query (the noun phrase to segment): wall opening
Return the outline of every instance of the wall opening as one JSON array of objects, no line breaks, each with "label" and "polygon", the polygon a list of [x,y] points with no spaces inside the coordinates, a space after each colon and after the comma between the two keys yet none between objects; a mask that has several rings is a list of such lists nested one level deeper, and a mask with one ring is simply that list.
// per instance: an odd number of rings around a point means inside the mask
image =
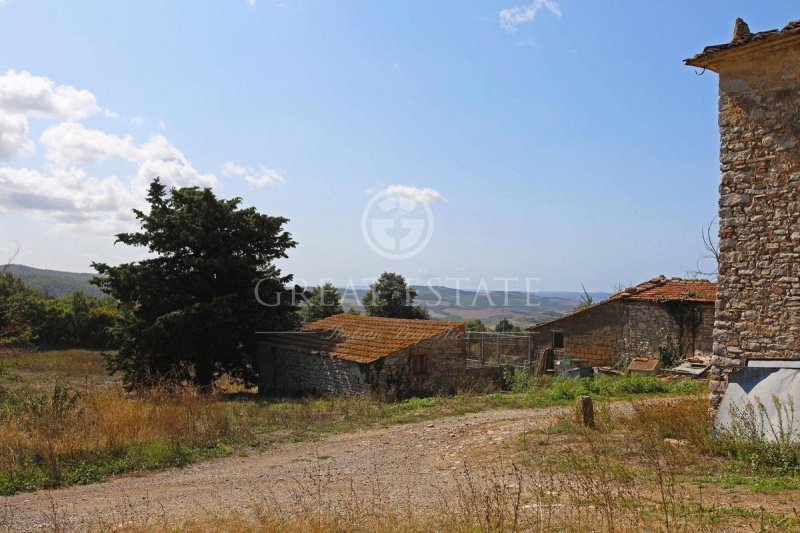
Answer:
[{"label": "wall opening", "polygon": [[552,332],[552,345],[553,349],[564,349],[564,332]]},{"label": "wall opening", "polygon": [[411,355],[411,367],[413,375],[424,375],[428,373],[428,360],[427,356],[423,355]]}]

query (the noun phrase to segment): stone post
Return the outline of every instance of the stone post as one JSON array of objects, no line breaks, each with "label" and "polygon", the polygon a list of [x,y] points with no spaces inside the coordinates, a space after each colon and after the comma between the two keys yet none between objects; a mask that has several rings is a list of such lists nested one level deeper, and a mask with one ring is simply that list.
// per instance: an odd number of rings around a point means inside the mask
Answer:
[{"label": "stone post", "polygon": [[590,396],[579,396],[576,401],[575,412],[576,423],[581,426],[594,429],[595,425],[594,419],[593,402]]}]

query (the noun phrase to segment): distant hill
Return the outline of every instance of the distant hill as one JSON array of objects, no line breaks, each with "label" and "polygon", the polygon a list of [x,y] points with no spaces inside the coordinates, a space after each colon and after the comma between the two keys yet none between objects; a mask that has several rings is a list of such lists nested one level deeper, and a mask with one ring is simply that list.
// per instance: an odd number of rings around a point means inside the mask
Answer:
[{"label": "distant hill", "polygon": [[9,271],[23,280],[26,285],[47,296],[59,297],[66,296],[79,291],[89,295],[100,297],[105,295],[97,287],[89,284],[94,274],[88,273],[77,273],[53,270],[40,269],[23,265],[13,264],[9,266]]},{"label": "distant hill", "polygon": [[[456,321],[479,319],[486,325],[491,327],[504,317],[521,326],[528,326],[560,316],[578,306],[582,293],[565,291],[528,293],[513,291],[506,293],[500,291],[480,292],[442,287],[415,286],[418,293],[417,302],[428,309],[433,319]],[[93,296],[103,296],[102,291],[88,283],[95,274],[69,272],[34,268],[23,265],[10,265],[9,270],[23,280],[27,285],[43,294],[55,297],[61,297],[80,291]],[[344,294],[342,302],[345,308],[356,306],[356,299],[352,289]],[[590,293],[596,303],[608,298],[610,293]],[[368,289],[361,288],[355,290],[359,305]]]},{"label": "distant hill", "polygon": [[[418,293],[417,303],[428,309],[432,319],[455,321],[464,321],[472,319],[479,319],[487,326],[493,326],[504,317],[521,326],[531,325],[554,318],[574,309],[580,302],[581,292],[548,292],[528,293],[513,291],[506,293],[500,291],[480,292],[442,287],[414,286]],[[347,308],[356,306],[356,297],[351,290],[343,296],[342,304]],[[598,302],[609,297],[610,293],[592,293],[593,301]],[[360,304],[367,289],[355,289]],[[340,287],[339,292],[345,292]]]}]

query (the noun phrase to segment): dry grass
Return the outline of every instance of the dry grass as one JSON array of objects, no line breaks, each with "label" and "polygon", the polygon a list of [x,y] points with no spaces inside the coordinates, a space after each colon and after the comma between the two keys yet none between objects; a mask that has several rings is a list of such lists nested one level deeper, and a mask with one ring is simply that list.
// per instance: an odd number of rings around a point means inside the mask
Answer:
[{"label": "dry grass", "polygon": [[[779,499],[757,498],[746,492],[739,494],[736,505],[725,503],[724,492],[695,487],[687,477],[703,470],[703,463],[719,473],[735,465],[714,454],[704,400],[688,398],[653,402],[633,402],[626,412],[614,415],[607,405],[598,406],[598,430],[577,427],[569,416],[557,418],[551,426],[519,436],[516,446],[495,448],[493,453],[472,454],[463,469],[454,473],[455,483],[436,500],[421,506],[412,498],[390,498],[378,475],[368,489],[333,490],[342,483],[341,473],[332,472],[322,460],[309,467],[292,492],[292,505],[280,505],[264,494],[253,495],[253,503],[241,510],[207,511],[183,520],[165,516],[156,509],[134,511],[123,505],[114,510],[115,518],[81,527],[97,531],[282,532],[320,532],[534,531],[538,532],[739,531],[800,531],[800,517],[791,505]],[[64,513],[54,506],[50,525],[52,530],[69,530]]]},{"label": "dry grass", "polygon": [[243,417],[232,404],[219,402],[190,390],[156,390],[138,395],[128,395],[119,390],[104,390],[87,394],[78,393],[61,384],[46,393],[30,390],[18,391],[5,397],[0,408],[0,494],[68,484],[93,482],[107,474],[143,468],[186,464],[196,450],[212,448],[224,437],[242,436],[245,426],[237,422]]},{"label": "dry grass", "polygon": [[344,397],[289,399],[263,399],[231,383],[224,383],[223,391],[217,397],[202,397],[189,390],[160,390],[136,395],[124,393],[118,383],[107,378],[99,352],[76,350],[40,352],[4,350],[0,358],[0,494],[97,481],[115,473],[180,465],[207,456],[232,453],[230,446],[256,442],[261,445],[320,438],[330,434],[493,409],[541,407],[568,402],[578,394],[592,394],[605,397],[693,392],[696,385],[665,383],[652,378],[600,379],[592,383],[547,379],[516,379],[513,393],[468,391],[452,396],[417,398],[399,402],[367,397]]},{"label": "dry grass", "polygon": [[94,375],[105,376],[106,374],[100,352],[80,349],[39,351],[15,349],[4,349],[0,356],[0,362],[12,369],[44,373],[61,373],[76,376]]}]

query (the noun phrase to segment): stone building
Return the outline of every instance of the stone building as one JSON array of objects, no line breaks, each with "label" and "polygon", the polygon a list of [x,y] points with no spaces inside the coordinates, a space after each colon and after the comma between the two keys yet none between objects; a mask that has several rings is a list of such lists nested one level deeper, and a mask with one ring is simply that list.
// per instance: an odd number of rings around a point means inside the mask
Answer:
[{"label": "stone building", "polygon": [[611,366],[625,363],[633,357],[658,358],[660,346],[670,347],[685,355],[711,356],[716,285],[706,280],[685,280],[660,276],[616,294],[608,299],[584,309],[570,313],[560,318],[533,326],[528,330],[536,332],[537,347],[551,347],[556,354],[580,360],[581,366]]},{"label": "stone building", "polygon": [[686,64],[719,73],[720,188],[719,209],[720,240],[719,251],[718,299],[714,332],[714,353],[711,372],[711,402],[714,409],[720,404],[731,370],[746,365],[747,359],[799,359],[800,353],[800,89],[800,21],[791,22],[782,29],[753,33],[741,19],[736,20],[732,42],[706,47],[700,54],[686,60]]},{"label": "stone building", "polygon": [[298,331],[269,335],[259,346],[259,390],[262,394],[277,395],[330,394],[356,394],[379,391],[406,395],[453,391],[464,379],[466,363],[463,323],[454,322],[396,319],[339,314],[306,325]]}]

